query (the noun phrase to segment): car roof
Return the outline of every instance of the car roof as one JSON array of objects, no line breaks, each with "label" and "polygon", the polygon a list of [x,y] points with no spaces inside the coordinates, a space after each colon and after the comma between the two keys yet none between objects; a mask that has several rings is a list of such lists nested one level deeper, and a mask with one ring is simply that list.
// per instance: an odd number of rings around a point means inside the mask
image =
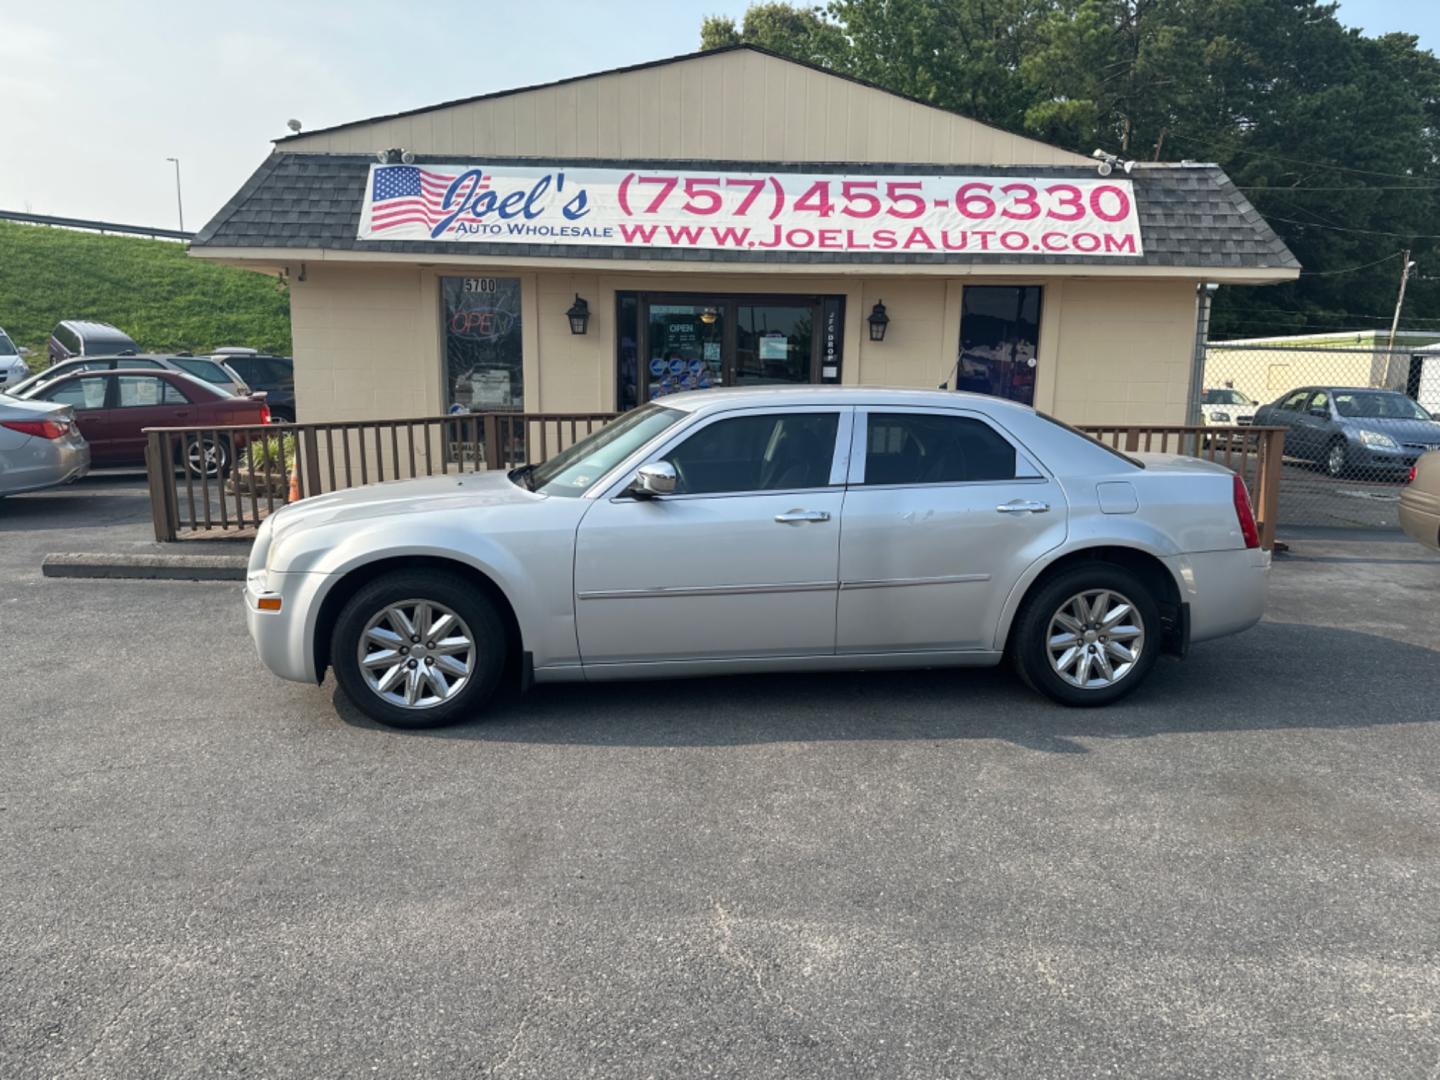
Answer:
[{"label": "car roof", "polygon": [[114,334],[129,339],[129,335],[122,330],[112,324],[96,321],[73,319],[61,320],[60,324],[78,332],[90,334]]},{"label": "car roof", "polygon": [[864,385],[846,386],[795,385],[791,386],[729,387],[682,392],[656,399],[653,403],[694,413],[737,407],[828,405],[873,405],[949,407],[983,407],[990,410],[1006,410],[1025,413],[1034,412],[1030,407],[998,397],[962,391],[926,390]]}]

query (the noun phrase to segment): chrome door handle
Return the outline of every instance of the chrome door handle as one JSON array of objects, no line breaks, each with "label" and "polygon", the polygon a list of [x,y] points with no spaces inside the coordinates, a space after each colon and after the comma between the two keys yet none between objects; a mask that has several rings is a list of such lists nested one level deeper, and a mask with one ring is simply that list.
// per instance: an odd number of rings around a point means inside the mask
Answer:
[{"label": "chrome door handle", "polygon": [[821,511],[792,510],[775,516],[774,520],[778,523],[790,525],[825,522],[829,521],[831,516],[829,512]]},{"label": "chrome door handle", "polygon": [[1017,500],[997,506],[996,511],[1000,513],[1010,514],[1021,513],[1044,513],[1050,511],[1050,505],[1045,502]]}]

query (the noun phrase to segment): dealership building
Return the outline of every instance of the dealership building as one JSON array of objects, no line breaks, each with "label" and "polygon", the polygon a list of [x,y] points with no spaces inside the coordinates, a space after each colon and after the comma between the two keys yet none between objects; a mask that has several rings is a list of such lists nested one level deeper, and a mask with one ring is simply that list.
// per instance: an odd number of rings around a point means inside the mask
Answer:
[{"label": "dealership building", "polygon": [[1074,423],[1185,423],[1190,411],[1209,285],[1262,285],[1296,278],[1298,262],[1218,166],[1195,163],[1128,163],[1087,158],[749,46],[738,46],[289,135],[194,240],[190,254],[281,276],[290,286],[299,420],[308,422],[436,415],[445,411],[610,412],[686,388],[787,383],[875,384],[976,390],[1021,400]]}]

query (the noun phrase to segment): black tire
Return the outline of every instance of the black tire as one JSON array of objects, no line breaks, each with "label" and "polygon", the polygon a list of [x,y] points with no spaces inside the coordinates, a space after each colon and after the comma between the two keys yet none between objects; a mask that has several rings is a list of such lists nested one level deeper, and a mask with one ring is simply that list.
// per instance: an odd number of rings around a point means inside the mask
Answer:
[{"label": "black tire", "polygon": [[1347,443],[1342,439],[1334,439],[1327,446],[1320,462],[1327,475],[1336,479],[1343,477],[1349,469]]},{"label": "black tire", "polygon": [[[1124,697],[1141,684],[1153,666],[1161,647],[1162,631],[1158,604],[1149,587],[1135,574],[1120,566],[1103,561],[1077,565],[1057,574],[1025,598],[1011,634],[1011,655],[1022,678],[1031,688],[1064,705],[1084,707],[1107,705]],[[1051,663],[1049,647],[1051,622],[1071,598],[1094,590],[1105,590],[1118,594],[1130,603],[1142,634],[1139,652],[1125,672],[1108,685],[1083,687],[1066,680]],[[1097,650],[1109,645],[1108,635],[1103,644],[1098,639],[1094,644]],[[1083,640],[1076,645],[1091,648]]]},{"label": "black tire", "polygon": [[[460,576],[442,571],[395,571],[364,585],[345,605],[334,624],[330,645],[330,657],[338,683],[352,703],[365,715],[384,725],[415,730],[443,726],[477,715],[492,697],[505,667],[509,647],[503,620],[490,600]],[[443,606],[459,617],[475,645],[469,653],[473,668],[455,695],[424,708],[394,704],[370,685],[362,671],[359,650],[368,623],[387,608],[412,599]],[[412,659],[404,661],[407,666],[419,662]]]}]

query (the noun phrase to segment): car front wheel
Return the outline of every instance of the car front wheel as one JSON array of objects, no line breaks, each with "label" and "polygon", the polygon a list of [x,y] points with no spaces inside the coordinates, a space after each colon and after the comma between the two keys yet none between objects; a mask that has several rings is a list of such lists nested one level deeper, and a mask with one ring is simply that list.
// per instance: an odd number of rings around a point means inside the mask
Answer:
[{"label": "car front wheel", "polygon": [[1345,441],[1337,439],[1327,447],[1324,463],[1327,474],[1333,478],[1341,478],[1346,471],[1348,463],[1347,458],[1347,447]]},{"label": "car front wheel", "polygon": [[1159,605],[1142,579],[1122,567],[1100,562],[1062,571],[1028,599],[1018,617],[1011,646],[1017,668],[1028,685],[1062,704],[1074,706],[1094,706],[1112,703],[1134,690],[1143,680],[1155,662],[1160,644]]},{"label": "car front wheel", "polygon": [[507,641],[503,623],[493,604],[459,576],[445,573],[402,571],[382,576],[362,587],[345,605],[335,623],[331,641],[331,658],[339,684],[351,702],[367,716],[386,725],[405,728],[426,728],[446,725],[476,714],[493,695],[506,662]]}]

